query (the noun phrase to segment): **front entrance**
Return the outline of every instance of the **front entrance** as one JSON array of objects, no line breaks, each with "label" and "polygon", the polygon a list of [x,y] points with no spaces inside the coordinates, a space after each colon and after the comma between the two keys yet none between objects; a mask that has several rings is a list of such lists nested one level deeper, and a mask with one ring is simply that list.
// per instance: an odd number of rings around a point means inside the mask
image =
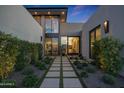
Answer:
[{"label": "front entrance", "polygon": [[58,38],[46,38],[45,41],[45,55],[58,55]]},{"label": "front entrance", "polygon": [[79,36],[62,36],[61,39],[61,47],[62,53],[67,54],[79,54],[79,45],[80,47],[79,40]]}]

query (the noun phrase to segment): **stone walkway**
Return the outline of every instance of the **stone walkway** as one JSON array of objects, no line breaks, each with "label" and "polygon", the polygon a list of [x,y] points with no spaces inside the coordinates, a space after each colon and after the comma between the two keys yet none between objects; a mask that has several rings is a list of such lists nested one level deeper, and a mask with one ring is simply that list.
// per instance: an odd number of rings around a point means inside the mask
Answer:
[{"label": "stone walkway", "polygon": [[47,74],[40,87],[43,88],[58,88],[62,87],[67,88],[81,88],[82,86],[79,80],[72,67],[67,58],[68,57],[62,57],[62,61],[60,56],[57,56],[49,70]]}]

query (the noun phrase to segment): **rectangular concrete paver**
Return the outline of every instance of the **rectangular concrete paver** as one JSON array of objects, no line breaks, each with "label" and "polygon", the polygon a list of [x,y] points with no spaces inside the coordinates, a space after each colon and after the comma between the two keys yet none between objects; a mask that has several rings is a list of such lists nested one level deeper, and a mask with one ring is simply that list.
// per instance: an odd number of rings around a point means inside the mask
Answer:
[{"label": "rectangular concrete paver", "polygon": [[53,70],[60,71],[60,67],[51,67],[49,71]]},{"label": "rectangular concrete paver", "polygon": [[45,78],[41,86],[39,87],[44,88],[59,88],[59,78]]},{"label": "rectangular concrete paver", "polygon": [[63,70],[73,70],[73,68],[71,67],[63,67]]},{"label": "rectangular concrete paver", "polygon": [[60,72],[55,71],[57,72],[51,72],[49,71],[46,76],[47,77],[60,77]]},{"label": "rectangular concrete paver", "polygon": [[82,87],[78,78],[64,78],[63,80],[64,88],[82,88]]},{"label": "rectangular concrete paver", "polygon": [[63,71],[63,77],[77,77],[77,76],[74,71]]}]

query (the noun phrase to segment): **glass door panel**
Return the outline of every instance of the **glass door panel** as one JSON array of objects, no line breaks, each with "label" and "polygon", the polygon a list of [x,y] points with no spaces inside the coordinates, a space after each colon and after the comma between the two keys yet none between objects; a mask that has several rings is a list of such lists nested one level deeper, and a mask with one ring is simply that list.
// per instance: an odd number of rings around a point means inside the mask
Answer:
[{"label": "glass door panel", "polygon": [[70,54],[74,54],[77,53],[75,54],[79,53],[79,37],[68,37],[68,53]]},{"label": "glass door panel", "polygon": [[52,38],[52,55],[58,55],[58,38]]},{"label": "glass door panel", "polygon": [[45,41],[45,55],[51,55],[52,54],[52,50],[51,52],[52,48],[52,42],[51,38],[46,38]]},{"label": "glass door panel", "polygon": [[67,36],[62,36],[61,39],[61,50],[62,54],[67,54]]}]

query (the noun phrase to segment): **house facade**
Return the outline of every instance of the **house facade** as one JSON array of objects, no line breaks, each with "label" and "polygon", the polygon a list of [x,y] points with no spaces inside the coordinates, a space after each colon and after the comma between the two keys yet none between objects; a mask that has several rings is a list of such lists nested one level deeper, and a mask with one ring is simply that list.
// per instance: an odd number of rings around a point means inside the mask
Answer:
[{"label": "house facade", "polygon": [[43,34],[42,41],[43,43],[44,55],[60,55],[61,53],[66,54],[78,54],[80,53],[80,49],[81,45],[80,43],[81,33],[82,23],[68,23],[66,22],[68,9],[67,7],[60,7],[56,8],[50,7],[52,8],[48,7],[50,8],[27,8],[27,9],[38,23],[43,27]]},{"label": "house facade", "polygon": [[[42,53],[45,55],[52,55],[69,54],[83,54],[81,55],[87,58],[92,58],[93,54],[92,53],[93,42],[107,36],[112,36],[118,39],[123,43],[124,43],[124,15],[124,6],[99,6],[99,7],[95,13],[90,17],[86,23],[67,23],[67,19],[68,9],[67,7],[61,7],[53,8],[55,7],[43,8],[27,8],[27,9],[22,6],[0,6],[0,30],[6,33],[8,33],[18,37],[18,38],[32,42],[42,43],[44,52]],[[121,55],[124,56],[124,48],[121,52]]]}]

